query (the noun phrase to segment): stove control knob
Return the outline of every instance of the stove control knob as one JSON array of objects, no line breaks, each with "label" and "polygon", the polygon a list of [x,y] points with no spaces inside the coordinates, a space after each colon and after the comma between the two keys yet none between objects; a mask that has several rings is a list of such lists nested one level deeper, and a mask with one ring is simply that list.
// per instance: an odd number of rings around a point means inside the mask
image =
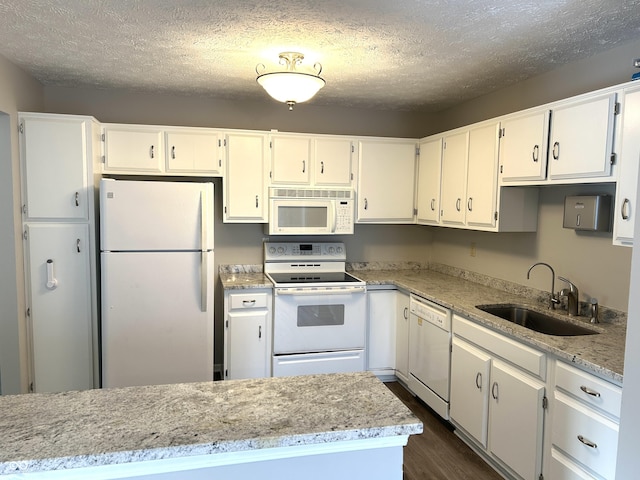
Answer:
[{"label": "stove control knob", "polygon": [[278,247],[277,252],[278,250],[278,254],[283,254],[285,251],[284,247],[280,246],[282,247]]},{"label": "stove control knob", "polygon": [[337,250],[338,254],[342,254],[343,252],[343,247],[339,246],[338,245]]},{"label": "stove control knob", "polygon": [[276,248],[272,246],[273,247],[269,247],[269,250],[268,250],[270,254],[275,254],[276,250]]},{"label": "stove control knob", "polygon": [[335,248],[332,246],[331,245],[328,249],[328,250],[331,255],[335,254]]}]

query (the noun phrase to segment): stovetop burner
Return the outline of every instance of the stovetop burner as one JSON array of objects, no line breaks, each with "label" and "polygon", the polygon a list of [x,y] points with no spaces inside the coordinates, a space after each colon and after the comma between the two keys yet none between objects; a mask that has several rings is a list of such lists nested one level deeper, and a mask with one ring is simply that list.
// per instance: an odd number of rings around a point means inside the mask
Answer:
[{"label": "stovetop burner", "polygon": [[325,272],[321,273],[305,272],[299,272],[295,273],[270,273],[269,275],[276,285],[303,284],[312,284],[321,283],[325,284],[336,283],[351,283],[360,282],[362,281],[345,272]]}]

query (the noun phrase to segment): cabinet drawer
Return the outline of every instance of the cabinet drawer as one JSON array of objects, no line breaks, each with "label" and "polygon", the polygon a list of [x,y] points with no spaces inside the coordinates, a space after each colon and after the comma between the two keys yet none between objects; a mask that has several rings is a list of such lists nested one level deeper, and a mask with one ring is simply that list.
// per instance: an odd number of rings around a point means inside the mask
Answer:
[{"label": "cabinet drawer", "polygon": [[516,365],[539,378],[544,380],[546,376],[546,358],[545,354],[490,330],[456,315],[453,316],[453,333],[463,338]]},{"label": "cabinet drawer", "polygon": [[[555,446],[603,477],[613,479],[615,475],[618,435],[618,424],[598,414],[584,405],[557,390],[554,396],[552,431],[552,441]],[[591,446],[585,444],[591,442]]]},{"label": "cabinet drawer", "polygon": [[230,309],[237,309],[260,308],[267,308],[268,294],[266,293],[247,293],[245,294],[230,294],[229,299]]},{"label": "cabinet drawer", "polygon": [[620,414],[622,389],[619,387],[569,365],[559,362],[556,363],[555,385],[568,393],[572,396],[581,400],[589,405],[600,409],[618,419]]},{"label": "cabinet drawer", "polygon": [[549,473],[550,474],[549,478],[556,480],[596,480],[596,478],[589,474],[563,455],[553,447],[551,454]]}]

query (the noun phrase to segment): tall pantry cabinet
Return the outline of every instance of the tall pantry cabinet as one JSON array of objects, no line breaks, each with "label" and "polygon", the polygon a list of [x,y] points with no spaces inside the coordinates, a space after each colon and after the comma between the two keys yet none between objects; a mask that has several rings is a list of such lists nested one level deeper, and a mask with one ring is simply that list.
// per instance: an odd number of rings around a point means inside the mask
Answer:
[{"label": "tall pantry cabinet", "polygon": [[84,116],[19,113],[22,190],[22,206],[27,327],[29,336],[30,389],[35,392],[50,392],[89,389],[99,386],[98,355],[96,244],[94,184],[99,160],[100,130],[96,119]]}]

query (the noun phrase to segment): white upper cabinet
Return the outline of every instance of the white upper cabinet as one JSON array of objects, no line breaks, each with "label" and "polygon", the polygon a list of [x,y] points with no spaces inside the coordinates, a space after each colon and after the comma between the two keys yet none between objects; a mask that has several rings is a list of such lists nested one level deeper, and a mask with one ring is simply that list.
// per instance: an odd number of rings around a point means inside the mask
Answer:
[{"label": "white upper cabinet", "polygon": [[548,133],[549,129],[550,110],[546,109],[527,113],[523,115],[510,116],[502,120],[502,133],[500,143],[500,178],[503,184],[529,181],[538,182],[546,179]]},{"label": "white upper cabinet", "polygon": [[588,97],[584,99],[573,101],[553,108],[551,118],[549,165],[549,180],[567,179],[596,178],[606,177],[611,174],[612,157],[614,157],[613,145],[614,123],[616,107],[616,93],[608,93]]},{"label": "white upper cabinet", "polygon": [[613,239],[615,245],[633,246],[635,208],[637,201],[638,169],[640,161],[640,88],[636,87],[624,93],[622,104],[621,139],[619,162],[619,174],[616,193],[614,216],[614,228]]},{"label": "white upper cabinet", "polygon": [[497,211],[496,207],[498,191],[497,179],[498,159],[498,135],[500,124],[492,123],[473,128],[469,132],[469,144],[467,174],[466,205],[466,224],[470,226],[487,227],[491,228],[496,226],[497,218]]},{"label": "white upper cabinet", "polygon": [[166,170],[171,173],[208,172],[212,175],[221,175],[223,170],[223,162],[222,133],[204,130],[170,130],[165,132],[166,137]]},{"label": "white upper cabinet", "polygon": [[414,191],[416,152],[416,141],[380,138],[361,140],[358,147],[359,155],[357,189],[357,223],[414,223]]},{"label": "white upper cabinet", "polygon": [[469,132],[467,131],[462,131],[444,137],[442,168],[441,201],[441,223],[444,225],[450,225],[465,226],[465,207]]},{"label": "white upper cabinet", "polygon": [[27,219],[72,219],[87,220],[89,216],[88,195],[88,166],[91,162],[88,151],[88,143],[91,139],[91,123],[85,118],[60,115],[21,114],[20,118],[23,179],[23,210]]},{"label": "white upper cabinet", "polygon": [[267,195],[267,179],[269,147],[268,142],[268,135],[257,132],[233,132],[225,135],[226,155],[226,171],[223,180],[224,201],[223,214],[225,222],[266,223],[268,218]]},{"label": "white upper cabinet", "polygon": [[105,172],[114,171],[120,171],[128,173],[162,173],[164,165],[164,141],[162,128],[158,127],[139,125],[105,125],[103,130],[104,140],[104,168]]},{"label": "white upper cabinet", "polygon": [[295,134],[272,134],[270,138],[271,152],[271,184],[278,185],[290,185],[330,187],[328,186],[352,187],[352,167],[354,151],[354,143],[351,138],[338,136],[311,136]]},{"label": "white upper cabinet", "polygon": [[311,180],[310,173],[311,169],[312,137],[281,134],[272,134],[271,139],[271,184],[309,185]]},{"label": "white upper cabinet", "polygon": [[442,153],[442,149],[443,141],[442,137],[435,138],[431,137],[422,140],[419,145],[418,173],[417,188],[417,224],[431,224],[438,225],[440,217],[440,196]]},{"label": "white upper cabinet", "polygon": [[221,176],[224,168],[222,133],[214,129],[185,127],[169,127],[142,125],[114,124],[103,124],[103,137],[104,173],[159,175]]},{"label": "white upper cabinet", "polygon": [[350,187],[352,183],[352,165],[354,150],[354,142],[349,138],[314,138],[314,181],[315,185],[324,186],[339,186]]}]

